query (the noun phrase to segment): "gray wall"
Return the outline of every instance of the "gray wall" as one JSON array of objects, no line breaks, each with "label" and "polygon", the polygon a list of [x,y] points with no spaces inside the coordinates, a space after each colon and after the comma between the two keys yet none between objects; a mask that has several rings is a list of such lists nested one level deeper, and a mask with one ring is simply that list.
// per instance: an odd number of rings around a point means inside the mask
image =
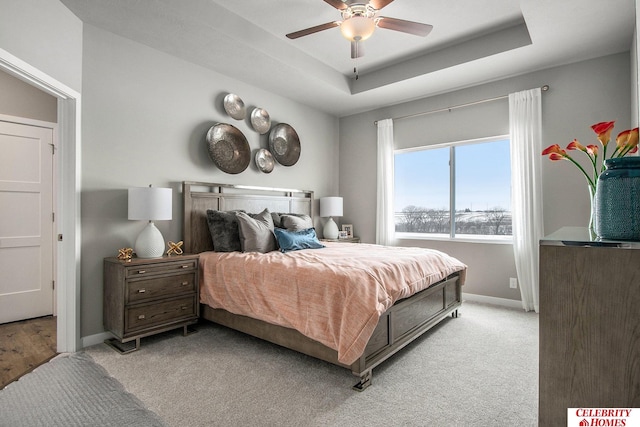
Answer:
[{"label": "gray wall", "polygon": [[[340,194],[344,199],[344,223],[353,223],[356,233],[366,242],[375,242],[376,200],[376,128],[372,122],[376,120],[433,110],[499,96],[548,84],[551,89],[543,94],[543,147],[556,143],[564,147],[575,137],[585,144],[598,143],[589,125],[602,121],[616,120],[615,133],[631,127],[631,105],[630,56],[627,52],[508,79],[347,117],[340,119]],[[508,133],[508,102],[503,100],[448,112],[394,122],[394,136],[398,148],[461,140]],[[512,245],[421,240],[403,240],[401,245],[429,247],[446,251],[469,265],[468,279],[464,291],[471,294],[520,300],[519,291],[508,288],[509,277],[516,277]],[[572,165],[543,160],[544,226],[547,234],[564,226],[586,226],[589,218],[589,200],[586,181]]]},{"label": "gray wall", "polygon": [[[282,97],[189,63],[89,25],[84,25],[82,193],[82,337],[102,332],[102,261],[104,257],[117,255],[118,248],[133,246],[136,237],[145,225],[141,221],[127,221],[127,187],[152,185],[160,187],[169,186],[174,189],[172,221],[160,221],[156,223],[166,240],[182,240],[182,204],[179,192],[180,184],[183,180],[255,185],[313,190],[316,198],[338,194],[338,119]],[[260,173],[253,164],[241,174],[229,175],[218,170],[209,159],[206,149],[205,133],[216,122],[230,122],[245,134],[253,151],[267,144],[267,135],[258,135],[246,121],[237,121],[227,116],[222,106],[222,97],[230,92],[239,95],[251,111],[253,105],[267,109],[273,122],[286,122],[295,128],[301,140],[301,158],[293,167],[277,166],[271,174]]]},{"label": "gray wall", "polygon": [[82,77],[82,22],[61,3],[56,0],[0,0],[0,47],[71,88],[80,92]]},{"label": "gray wall", "polygon": [[57,99],[50,95],[0,70],[0,110],[0,114],[4,114],[19,117],[51,122],[57,122]]}]

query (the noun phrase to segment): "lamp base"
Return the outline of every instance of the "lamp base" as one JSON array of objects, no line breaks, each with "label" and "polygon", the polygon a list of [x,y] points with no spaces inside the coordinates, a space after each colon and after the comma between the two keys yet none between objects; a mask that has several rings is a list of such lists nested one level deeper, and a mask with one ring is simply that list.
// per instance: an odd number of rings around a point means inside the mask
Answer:
[{"label": "lamp base", "polygon": [[329,239],[337,239],[339,235],[339,231],[337,225],[332,218],[333,217],[329,217],[329,218],[325,224],[323,230],[323,234],[324,238]]},{"label": "lamp base", "polygon": [[162,235],[153,222],[149,221],[147,225],[137,237],[134,247],[135,252],[139,258],[155,258],[164,256],[165,243]]}]

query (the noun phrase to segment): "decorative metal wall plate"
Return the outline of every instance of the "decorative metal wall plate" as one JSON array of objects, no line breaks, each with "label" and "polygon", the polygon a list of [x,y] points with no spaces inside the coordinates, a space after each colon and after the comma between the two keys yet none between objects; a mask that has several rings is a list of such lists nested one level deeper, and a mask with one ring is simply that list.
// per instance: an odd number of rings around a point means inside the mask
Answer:
[{"label": "decorative metal wall plate", "polygon": [[266,173],[271,173],[273,170],[275,162],[273,157],[271,153],[266,149],[262,148],[257,151],[255,157],[255,161],[256,165],[261,172]]},{"label": "decorative metal wall plate", "polygon": [[269,131],[271,124],[270,117],[267,111],[261,108],[255,108],[251,114],[251,123],[253,127],[258,133],[263,134],[267,133]]},{"label": "decorative metal wall plate", "polygon": [[250,162],[251,156],[249,144],[243,133],[238,129],[230,124],[222,123],[218,123],[210,128],[206,137],[209,155],[216,166],[223,171],[230,174],[236,174],[245,170],[248,166]]},{"label": "decorative metal wall plate", "polygon": [[284,166],[292,166],[299,160],[301,148],[298,135],[294,129],[288,124],[284,123],[280,123],[273,127],[269,135],[269,149],[276,160]]},{"label": "decorative metal wall plate", "polygon": [[241,120],[245,118],[246,114],[246,110],[245,105],[241,98],[234,94],[230,93],[225,96],[223,103],[225,110],[229,116],[237,120]]}]

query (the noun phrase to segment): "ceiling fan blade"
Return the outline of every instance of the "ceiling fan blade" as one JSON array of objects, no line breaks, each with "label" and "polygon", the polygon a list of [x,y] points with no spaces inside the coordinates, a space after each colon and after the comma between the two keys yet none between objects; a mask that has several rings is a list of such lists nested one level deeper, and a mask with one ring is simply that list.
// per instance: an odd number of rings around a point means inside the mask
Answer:
[{"label": "ceiling fan blade", "polygon": [[386,17],[379,17],[377,20],[377,25],[378,27],[407,33],[419,36],[425,37],[432,31],[433,27],[432,25],[410,21]]},{"label": "ceiling fan blade", "polygon": [[347,8],[348,6],[347,4],[340,0],[323,0],[327,3],[333,7],[339,10],[343,10]]},{"label": "ceiling fan blade", "polygon": [[364,56],[364,47],[362,42],[355,41],[351,41],[351,58],[354,59]]},{"label": "ceiling fan blade", "polygon": [[330,29],[336,27],[340,25],[340,21],[331,22],[312,27],[294,32],[287,34],[286,33],[286,37],[290,39],[295,39],[325,30]]},{"label": "ceiling fan blade", "polygon": [[369,0],[369,5],[374,8],[374,9],[379,10],[383,8],[395,0]]}]

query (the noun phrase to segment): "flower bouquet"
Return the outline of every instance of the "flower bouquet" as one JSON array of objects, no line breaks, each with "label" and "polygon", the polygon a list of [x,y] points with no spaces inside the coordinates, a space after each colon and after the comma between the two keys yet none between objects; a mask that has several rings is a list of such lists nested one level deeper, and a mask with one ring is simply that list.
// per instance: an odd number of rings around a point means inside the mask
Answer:
[{"label": "flower bouquet", "polygon": [[[567,160],[574,164],[583,174],[587,180],[589,187],[591,196],[595,195],[596,186],[599,176],[605,169],[605,164],[604,162],[607,158],[607,150],[610,140],[611,131],[613,130],[615,121],[597,123],[591,126],[596,135],[602,147],[602,156],[599,156],[600,147],[597,145],[583,145],[575,138],[564,150],[557,144],[552,145],[543,150],[542,155],[548,155],[551,161]],[[638,151],[638,127],[619,133],[616,139],[616,147],[609,158],[618,158]],[[592,172],[588,173],[567,151],[575,151],[577,150],[586,154],[592,166]]]}]

